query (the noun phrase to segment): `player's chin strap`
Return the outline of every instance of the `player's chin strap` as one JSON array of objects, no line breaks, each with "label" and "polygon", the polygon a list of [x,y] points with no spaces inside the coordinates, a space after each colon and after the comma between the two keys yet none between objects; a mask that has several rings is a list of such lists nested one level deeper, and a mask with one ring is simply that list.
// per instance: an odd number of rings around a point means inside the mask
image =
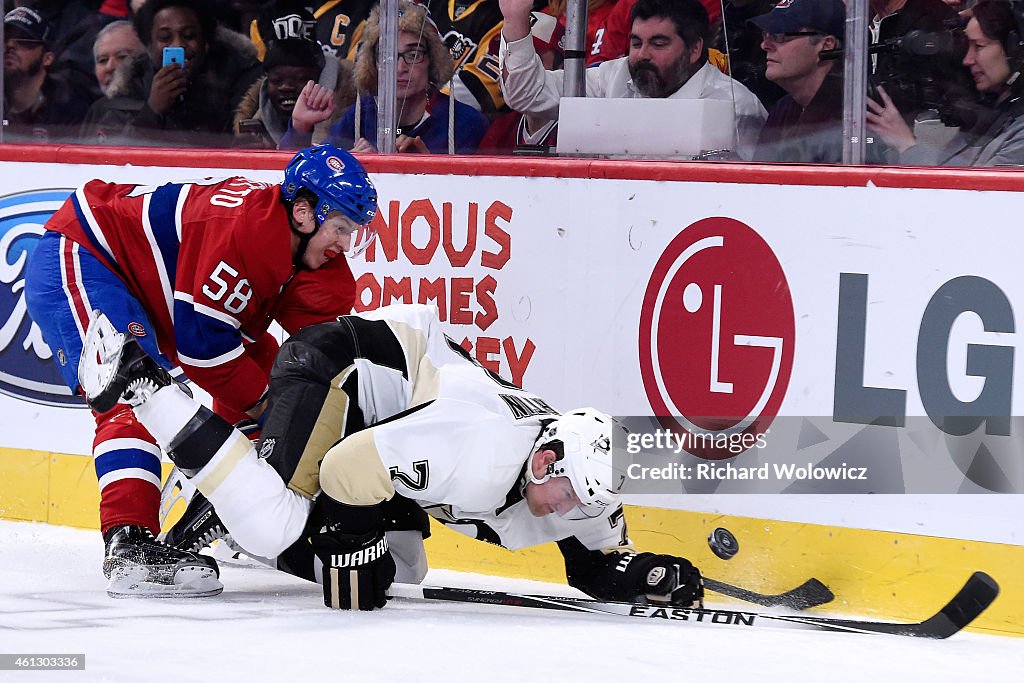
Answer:
[{"label": "player's chin strap", "polygon": [[293,259],[293,265],[297,270],[305,268],[302,260],[309,243],[313,236],[315,236],[321,227],[321,223],[314,213],[315,228],[311,232],[307,233],[301,231],[296,228],[293,220],[289,220],[289,225],[292,233],[298,236],[299,241],[298,248]]}]

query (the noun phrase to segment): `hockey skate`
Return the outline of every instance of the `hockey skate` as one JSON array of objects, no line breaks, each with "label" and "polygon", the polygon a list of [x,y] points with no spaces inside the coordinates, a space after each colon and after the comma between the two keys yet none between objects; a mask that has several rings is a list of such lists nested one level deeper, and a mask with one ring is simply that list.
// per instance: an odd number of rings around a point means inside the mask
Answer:
[{"label": "hockey skate", "polygon": [[225,537],[227,532],[211,503],[197,490],[192,497],[182,516],[173,527],[163,535],[163,541],[169,545],[179,549],[195,553],[210,546],[216,541]]},{"label": "hockey skate", "polygon": [[143,350],[137,340],[116,330],[105,315],[96,311],[83,344],[83,350],[78,371],[79,380],[91,408],[99,413],[107,412],[120,402],[133,406],[138,406],[159,389],[174,382],[170,374]]},{"label": "hockey skate", "polygon": [[275,560],[250,553],[236,543],[220,519],[212,505],[202,494],[196,491],[182,516],[175,525],[161,536],[162,541],[173,547],[195,553],[207,548],[211,548],[213,557],[226,564],[234,566],[276,566]]},{"label": "hockey skate", "polygon": [[219,571],[216,561],[212,558],[172,547],[154,538],[151,532],[143,526],[121,525],[111,529],[105,534],[106,554],[103,564],[103,572],[110,580],[107,590],[108,595],[115,598],[209,597],[221,593],[224,587],[219,580]]}]

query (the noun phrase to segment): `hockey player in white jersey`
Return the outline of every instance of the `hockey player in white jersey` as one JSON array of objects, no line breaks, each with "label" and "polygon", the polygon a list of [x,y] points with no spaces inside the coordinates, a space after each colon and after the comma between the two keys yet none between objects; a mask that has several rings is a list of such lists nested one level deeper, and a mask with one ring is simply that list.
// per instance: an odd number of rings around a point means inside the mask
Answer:
[{"label": "hockey player in white jersey", "polygon": [[272,369],[267,415],[258,449],[242,434],[184,393],[136,343],[104,325],[102,315],[91,328],[79,375],[90,403],[126,402],[199,492],[167,539],[180,546],[198,548],[226,532],[250,554],[274,558],[279,569],[322,584],[327,607],[368,610],[384,606],[393,580],[419,582],[427,570],[422,540],[430,532],[426,514],[460,532],[512,549],[556,541],[565,557],[568,583],[597,598],[690,606],[703,601],[701,573],[682,557],[636,552],[628,538],[619,495],[624,476],[612,465],[613,429],[623,429],[608,416],[587,407],[560,415],[543,400],[485,369],[439,329],[436,308],[418,305],[395,305],[306,328],[285,341]]}]

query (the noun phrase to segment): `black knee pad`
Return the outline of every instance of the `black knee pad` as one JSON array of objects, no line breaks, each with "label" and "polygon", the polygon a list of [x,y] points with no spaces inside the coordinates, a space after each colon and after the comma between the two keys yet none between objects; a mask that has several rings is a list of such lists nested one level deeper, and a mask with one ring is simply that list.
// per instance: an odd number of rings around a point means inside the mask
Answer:
[{"label": "black knee pad", "polygon": [[199,410],[179,432],[168,446],[168,456],[186,476],[191,477],[204,467],[232,434],[233,427],[205,406],[201,406]]}]

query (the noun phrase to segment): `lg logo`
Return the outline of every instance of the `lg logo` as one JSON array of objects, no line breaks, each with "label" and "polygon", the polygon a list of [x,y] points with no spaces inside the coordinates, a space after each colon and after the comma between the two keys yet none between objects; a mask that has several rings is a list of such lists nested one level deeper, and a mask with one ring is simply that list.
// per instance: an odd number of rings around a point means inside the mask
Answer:
[{"label": "lg logo", "polygon": [[[698,437],[764,433],[782,403],[792,370],[795,335],[793,306],[786,278],[771,248],[753,229],[734,219],[714,216],[690,225],[670,242],[654,268],[644,299],[640,322],[639,351],[642,377],[650,404],[664,427]],[[690,450],[695,455],[709,459],[733,458],[737,453],[711,445]],[[689,443],[713,444],[716,440],[696,438]]]}]

